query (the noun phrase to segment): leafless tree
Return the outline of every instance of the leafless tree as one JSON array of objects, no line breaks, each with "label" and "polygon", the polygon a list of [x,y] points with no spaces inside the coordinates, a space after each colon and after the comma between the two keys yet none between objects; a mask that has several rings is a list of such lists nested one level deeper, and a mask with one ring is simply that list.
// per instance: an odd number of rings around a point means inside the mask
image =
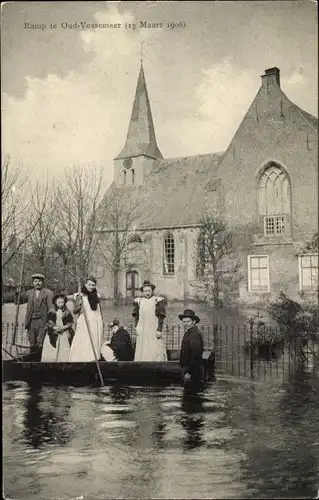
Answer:
[{"label": "leafless tree", "polygon": [[119,280],[121,272],[127,268],[130,255],[134,250],[140,241],[140,239],[135,230],[134,222],[138,216],[139,210],[139,205],[137,199],[129,195],[126,196],[124,191],[115,187],[109,199],[106,203],[106,209],[104,223],[104,229],[98,239],[98,251],[107,266],[112,270],[113,278],[113,295],[115,304],[117,304],[120,296],[119,289]]},{"label": "leafless tree", "polygon": [[205,302],[209,304],[212,296],[213,305],[218,308],[221,304],[221,289],[227,275],[227,280],[232,286],[238,283],[242,278],[240,271],[240,265],[237,260],[233,240],[233,236],[232,232],[228,231],[226,223],[221,219],[213,215],[206,213],[200,221],[201,226],[197,242],[196,275],[200,288],[204,288]]},{"label": "leafless tree", "polygon": [[[32,202],[32,212],[30,218],[31,224],[34,219],[39,218],[39,222],[30,236],[28,242],[28,248],[33,258],[44,270],[49,284],[53,282],[58,281],[61,273],[59,271],[61,259],[55,251],[54,246],[56,234],[57,218],[57,190],[56,185],[54,182],[42,193],[36,192]],[[46,200],[44,211],[42,209],[44,195]]]},{"label": "leafless tree", "polygon": [[75,164],[71,169],[66,169],[64,175],[63,180],[57,190],[56,199],[56,223],[52,241],[52,247],[62,260],[64,268],[64,286],[67,287],[69,282],[76,280],[79,282],[84,280],[87,274],[89,262],[95,247],[95,232],[103,215],[103,210],[99,209],[101,203],[104,187],[103,169],[92,166],[83,167]]},{"label": "leafless tree", "polygon": [[10,159],[10,156],[6,156],[2,168],[2,186],[1,190],[2,200],[2,269],[5,269],[15,256],[20,252],[31,236],[37,227],[42,218],[46,208],[47,198],[46,199],[47,186],[41,186],[39,182],[33,185],[28,181],[26,173],[21,166],[13,165]]}]

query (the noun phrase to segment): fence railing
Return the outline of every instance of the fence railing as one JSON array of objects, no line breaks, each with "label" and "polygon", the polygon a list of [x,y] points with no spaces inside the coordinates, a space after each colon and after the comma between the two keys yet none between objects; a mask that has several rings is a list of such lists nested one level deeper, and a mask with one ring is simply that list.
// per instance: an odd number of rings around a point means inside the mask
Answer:
[{"label": "fence railing", "polygon": [[[319,338],[318,333],[303,341],[294,339],[283,341],[279,330],[271,327],[266,327],[256,335],[253,329],[247,325],[229,326],[215,324],[201,327],[205,348],[214,349],[216,372],[230,374],[238,377],[265,378],[283,377],[299,366],[309,372],[317,372],[319,365]],[[27,332],[23,323],[17,325],[14,348],[12,344],[14,329],[14,323],[2,323],[2,345],[4,349],[3,356],[5,360],[7,351],[16,357],[26,353],[30,350]],[[183,325],[166,325],[163,330],[163,340],[167,349],[179,351],[184,333]],[[135,343],[136,337],[135,328],[132,323],[125,326]],[[109,341],[112,334],[110,328],[106,327],[104,331],[104,341]]]}]

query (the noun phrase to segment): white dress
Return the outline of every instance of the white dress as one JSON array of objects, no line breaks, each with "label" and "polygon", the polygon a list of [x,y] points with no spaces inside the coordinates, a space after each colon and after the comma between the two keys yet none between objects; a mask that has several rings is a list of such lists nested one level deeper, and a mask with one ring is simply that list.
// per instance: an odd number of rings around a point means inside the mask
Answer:
[{"label": "white dress", "polygon": [[[68,362],[69,358],[70,348],[68,337],[68,330],[57,336],[56,347],[53,347],[50,342],[50,338],[48,334],[46,334],[43,344],[42,354],[41,358],[41,362]],[[62,319],[62,310],[57,308],[56,315],[56,326],[60,328],[64,326]]]},{"label": "white dress", "polygon": [[[82,308],[77,320],[75,332],[70,351],[69,360],[71,362],[88,362],[95,361],[95,358],[90,338],[90,334],[92,335],[92,339],[97,359],[99,359],[101,354],[101,348],[103,340],[103,322],[100,305],[99,303],[96,310],[91,309],[87,296],[83,294],[81,294],[83,301]],[[86,316],[88,322],[90,333],[88,332],[85,317]],[[74,300],[78,295],[79,294],[74,294]]]},{"label": "white dress", "polygon": [[167,356],[165,347],[162,339],[157,339],[156,334],[157,334],[158,320],[155,314],[157,301],[162,300],[162,298],[153,296],[149,298],[138,298],[134,301],[139,304],[139,319],[136,328],[137,337],[134,361],[167,361]]}]

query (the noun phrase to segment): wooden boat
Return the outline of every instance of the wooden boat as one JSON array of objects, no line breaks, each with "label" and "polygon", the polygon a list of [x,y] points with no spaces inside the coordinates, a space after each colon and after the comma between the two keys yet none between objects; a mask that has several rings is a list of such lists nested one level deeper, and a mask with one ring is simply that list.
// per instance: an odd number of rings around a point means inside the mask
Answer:
[{"label": "wooden boat", "polygon": [[[100,381],[96,362],[49,363],[33,361],[31,354],[18,359],[3,360],[3,382],[23,381],[32,384],[57,385],[85,386],[100,385]],[[182,371],[176,358],[176,351],[168,351],[169,361],[161,362],[140,362],[128,361],[114,362],[98,361],[105,386],[116,383],[135,386],[159,386],[175,384],[182,384]],[[214,380],[215,364],[214,352],[206,349],[203,354],[203,366],[204,380],[208,382]]]}]

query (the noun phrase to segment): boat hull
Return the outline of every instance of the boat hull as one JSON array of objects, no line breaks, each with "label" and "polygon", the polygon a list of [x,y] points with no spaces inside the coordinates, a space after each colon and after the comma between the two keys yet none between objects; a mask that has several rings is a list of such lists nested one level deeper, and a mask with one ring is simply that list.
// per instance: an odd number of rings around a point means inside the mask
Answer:
[{"label": "boat hull", "polygon": [[[3,382],[16,381],[24,381],[30,383],[39,383],[53,385],[72,385],[77,386],[96,385],[100,384],[100,380],[95,362],[81,363],[49,363],[33,362],[3,361]],[[105,385],[120,382],[132,385],[156,385],[177,384],[181,382],[181,370],[177,361],[159,362],[109,362],[101,361],[99,364]]]},{"label": "boat hull", "polygon": [[[95,362],[56,362],[48,363],[33,360],[32,356],[28,355],[20,360],[3,360],[2,378],[4,382],[24,381],[30,384],[40,384],[57,386],[62,385],[82,386],[101,385],[101,383],[96,364]],[[177,359],[168,361],[152,362],[124,361],[114,362],[98,361],[103,379],[105,385],[111,385],[115,383],[121,383],[126,385],[145,386],[161,386],[181,384],[183,379],[182,372]],[[215,361],[214,352],[206,352],[203,358],[203,372],[205,381],[210,381],[214,380],[215,372]],[[169,352],[169,358],[173,354]]]}]

